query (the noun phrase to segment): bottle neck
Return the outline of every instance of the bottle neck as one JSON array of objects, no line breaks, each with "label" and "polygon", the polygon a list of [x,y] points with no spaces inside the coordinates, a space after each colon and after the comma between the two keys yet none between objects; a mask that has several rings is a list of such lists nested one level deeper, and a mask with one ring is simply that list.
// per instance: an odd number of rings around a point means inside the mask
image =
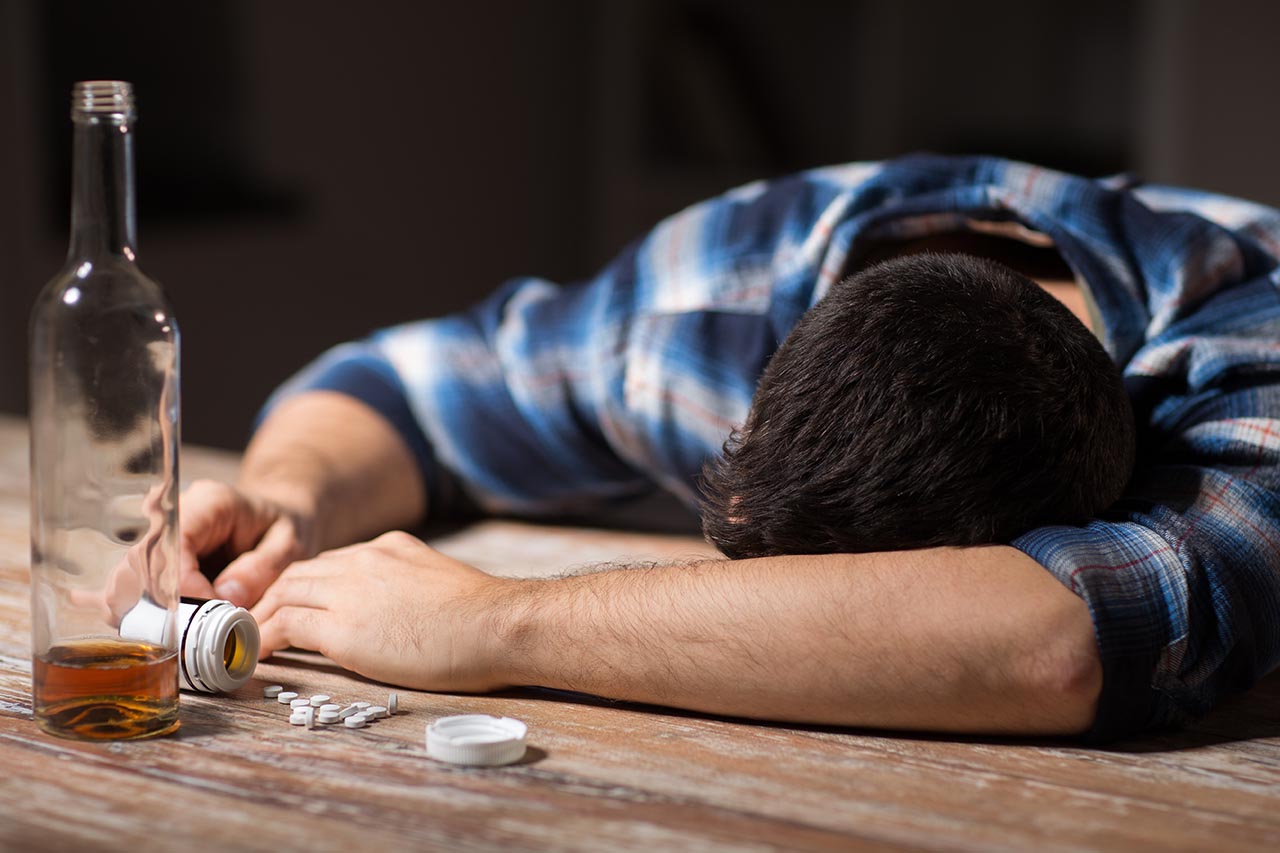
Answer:
[{"label": "bottle neck", "polygon": [[113,260],[117,262],[134,262],[136,246],[133,143],[131,123],[123,117],[86,116],[75,119],[74,126],[71,235],[68,257],[69,261]]}]

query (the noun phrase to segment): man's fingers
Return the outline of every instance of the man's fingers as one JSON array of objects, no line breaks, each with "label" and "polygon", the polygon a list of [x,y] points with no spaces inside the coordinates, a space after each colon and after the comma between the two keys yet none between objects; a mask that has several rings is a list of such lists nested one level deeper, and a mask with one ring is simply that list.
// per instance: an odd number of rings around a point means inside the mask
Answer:
[{"label": "man's fingers", "polygon": [[223,545],[231,534],[235,521],[237,499],[234,491],[229,485],[203,479],[192,484],[181,497],[182,544],[184,552],[189,552],[193,559],[210,553]]},{"label": "man's fingers", "polygon": [[68,592],[68,599],[73,607],[85,610],[96,610],[104,622],[113,628],[119,628],[119,616],[114,613],[104,594],[99,590],[89,590],[70,588]]},{"label": "man's fingers", "polygon": [[275,651],[291,647],[317,651],[330,657],[332,634],[331,617],[326,611],[307,607],[287,606],[274,611],[270,617],[260,624],[261,644],[260,659],[265,659]]},{"label": "man's fingers", "polygon": [[277,578],[250,611],[258,622],[268,621],[276,610],[288,606],[329,609],[340,603],[338,599],[341,594],[341,586],[331,579],[339,572],[335,568],[335,561],[324,559],[315,559],[293,564]]},{"label": "man's fingers", "polygon": [[206,599],[218,598],[211,583],[199,570],[198,566],[189,569],[184,560],[183,568],[180,578],[180,585],[179,594],[183,596]]},{"label": "man's fingers", "polygon": [[143,559],[137,547],[130,549],[125,559],[114,567],[108,577],[103,589],[104,601],[111,616],[108,623],[117,628],[122,618],[141,600],[149,573],[148,567],[142,564]]},{"label": "man's fingers", "polygon": [[256,603],[267,589],[287,566],[301,555],[293,525],[288,520],[282,519],[273,523],[256,547],[233,560],[220,574],[213,585],[217,597],[224,598],[237,605],[247,607]]}]

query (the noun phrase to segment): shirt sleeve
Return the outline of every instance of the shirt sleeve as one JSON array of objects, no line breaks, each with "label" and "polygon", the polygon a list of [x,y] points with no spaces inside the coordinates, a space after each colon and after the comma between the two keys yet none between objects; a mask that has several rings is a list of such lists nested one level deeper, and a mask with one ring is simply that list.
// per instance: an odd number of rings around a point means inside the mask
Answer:
[{"label": "shirt sleeve", "polygon": [[1226,695],[1247,688],[1280,662],[1280,385],[1280,301],[1274,256],[1242,230],[1234,230],[1174,217],[1175,228],[1149,245],[1178,248],[1179,254],[1148,263],[1146,286],[1149,324],[1145,341],[1123,370],[1138,421],[1138,466],[1124,497],[1101,518],[1083,527],[1046,527],[1013,541],[1086,601],[1094,621],[1104,675],[1102,691],[1090,740],[1108,741],[1142,731],[1176,726],[1198,717]]}]

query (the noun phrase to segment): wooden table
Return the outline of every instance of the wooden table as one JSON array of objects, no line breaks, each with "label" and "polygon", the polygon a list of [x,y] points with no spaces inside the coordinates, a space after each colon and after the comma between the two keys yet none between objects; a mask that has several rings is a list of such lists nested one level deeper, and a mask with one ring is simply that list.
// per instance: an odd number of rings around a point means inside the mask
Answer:
[{"label": "wooden table", "polygon": [[[30,703],[26,433],[20,421],[0,420],[0,849],[341,849],[352,850],[546,848],[583,850],[937,848],[962,849],[1280,849],[1280,678],[1273,676],[1187,732],[1139,740],[1105,752],[1063,744],[874,734],[823,727],[752,724],[531,689],[490,696],[457,696],[398,690],[403,713],[362,730],[306,729],[288,726],[285,706],[262,700],[261,686],[278,682],[307,695],[324,692],[344,701],[384,699],[389,688],[352,676],[309,654],[260,667],[256,679],[233,696],[183,696],[180,732],[170,738],[124,743],[82,743],[45,736],[32,722]],[[660,559],[708,553],[697,539],[487,522],[432,542],[444,551],[493,571],[513,566],[542,572],[616,557]],[[514,716],[529,723],[531,750],[523,763],[506,768],[470,769],[439,764],[424,756],[424,726],[439,716],[466,712]],[[193,449],[184,456],[185,476],[232,477],[235,456]]]}]

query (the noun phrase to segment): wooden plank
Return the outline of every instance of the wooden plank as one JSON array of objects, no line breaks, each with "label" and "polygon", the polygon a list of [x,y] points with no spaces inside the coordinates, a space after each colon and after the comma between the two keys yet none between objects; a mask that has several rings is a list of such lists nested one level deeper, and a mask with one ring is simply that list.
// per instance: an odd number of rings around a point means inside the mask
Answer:
[{"label": "wooden plank", "polygon": [[[0,418],[0,768],[0,849],[251,849],[367,847],[390,849],[894,849],[1130,849],[1141,846],[1179,850],[1280,848],[1280,673],[1185,732],[1145,738],[1112,750],[1083,749],[1064,743],[928,737],[815,727],[750,723],[530,688],[477,697],[397,690],[405,713],[358,731],[291,727],[285,706],[260,698],[263,684],[281,683],[306,695],[322,691],[342,701],[381,701],[390,688],[353,676],[315,654],[289,653],[261,666],[253,682],[231,696],[182,696],[182,730],[171,738],[129,743],[82,743],[51,738],[36,730],[30,712],[25,433],[20,423]],[[713,553],[698,539],[489,521],[431,539],[436,547],[493,572],[547,575],[613,559],[696,559]],[[530,723],[530,755],[518,766],[488,769],[457,768],[430,761],[422,748],[425,725],[440,716],[466,711],[516,716]],[[185,475],[233,478],[235,455],[193,450],[184,455]]]}]

